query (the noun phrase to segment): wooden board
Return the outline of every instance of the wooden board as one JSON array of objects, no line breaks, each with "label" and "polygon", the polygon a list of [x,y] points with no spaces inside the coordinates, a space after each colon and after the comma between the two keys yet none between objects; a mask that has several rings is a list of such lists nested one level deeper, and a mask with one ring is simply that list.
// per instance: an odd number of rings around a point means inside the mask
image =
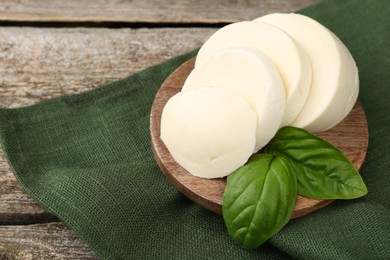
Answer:
[{"label": "wooden board", "polygon": [[[157,162],[165,175],[176,188],[192,200],[202,206],[221,215],[222,196],[226,185],[226,178],[218,179],[206,179],[196,177],[190,174],[175,161],[160,138],[160,121],[163,108],[170,97],[180,91],[186,78],[194,67],[194,59],[191,59],[182,65],[173,73],[167,78],[156,95],[152,108],[150,122],[150,128],[153,151]],[[367,151],[368,143],[368,131],[367,124],[364,112],[360,104],[356,103],[350,114],[339,124],[330,130],[317,134],[340,149],[352,162],[356,168],[360,168],[364,160]],[[332,200],[319,200],[298,196],[292,218],[303,216],[324,207],[332,202]]]},{"label": "wooden board", "polygon": [[286,1],[264,0],[260,1],[256,0],[237,0],[233,1],[215,0],[200,0],[196,1],[188,0],[161,0],[157,1],[139,0],[127,1],[115,0],[111,1],[103,0],[86,0],[82,1],[72,0],[35,0],[25,1],[3,0],[0,3],[0,21],[18,21],[41,22],[70,22],[75,23],[86,22],[103,23],[101,22],[128,23],[176,23],[180,24],[187,23],[229,23],[241,20],[250,20],[268,13],[277,12],[293,12],[306,6],[321,1],[319,0],[302,0]]},{"label": "wooden board", "polygon": [[120,29],[112,30],[104,28],[62,28],[56,29],[48,28],[10,27],[0,29],[0,107],[10,108],[31,105],[43,100],[60,96],[80,93],[97,87],[103,84],[126,77],[141,70],[197,48],[217,29],[210,28],[188,28]]},{"label": "wooden board", "polygon": [[61,223],[45,223],[47,224],[25,225],[0,226],[0,260],[15,259],[20,259],[24,260],[31,259],[100,259],[83,241],[79,239],[75,232],[69,229],[68,227]]}]

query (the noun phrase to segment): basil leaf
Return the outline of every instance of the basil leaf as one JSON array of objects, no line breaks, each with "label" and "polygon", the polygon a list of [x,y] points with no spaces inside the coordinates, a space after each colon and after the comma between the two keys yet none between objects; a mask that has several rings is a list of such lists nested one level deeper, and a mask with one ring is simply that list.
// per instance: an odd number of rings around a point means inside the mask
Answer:
[{"label": "basil leaf", "polygon": [[280,129],[272,140],[270,141],[265,150],[266,152],[289,159],[294,169],[298,183],[298,194],[311,198],[322,199],[351,199],[363,196],[367,193],[367,189],[361,177],[356,169],[346,156],[336,148],[327,142],[303,129],[288,126]]},{"label": "basil leaf", "polygon": [[270,154],[257,154],[252,156],[246,164],[227,177],[227,182],[222,202],[223,217],[230,236],[243,247],[249,249],[257,247],[273,236],[289,221],[295,205],[297,190],[296,178],[288,161],[282,157],[277,157]]}]

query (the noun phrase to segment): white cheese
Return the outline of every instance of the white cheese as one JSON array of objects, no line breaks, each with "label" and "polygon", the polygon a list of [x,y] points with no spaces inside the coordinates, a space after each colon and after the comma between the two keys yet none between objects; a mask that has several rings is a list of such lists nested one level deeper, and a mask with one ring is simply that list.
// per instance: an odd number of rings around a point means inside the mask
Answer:
[{"label": "white cheese", "polygon": [[212,178],[223,177],[231,173],[244,164],[252,154],[255,144],[256,122],[256,115],[247,102],[241,97],[221,88],[215,87],[203,87],[183,92],[181,92],[170,98],[163,110],[161,121],[161,138],[176,162],[193,175],[206,178]]},{"label": "white cheese", "polygon": [[284,113],[286,104],[285,99],[285,93],[282,81],[273,63],[261,52],[252,48],[228,48],[216,52],[203,62],[197,65],[187,78],[182,90],[185,91],[203,86],[214,86],[221,87],[241,96],[248,102],[257,115],[257,123],[255,152],[262,148],[273,138],[280,126]]},{"label": "white cheese", "polygon": [[286,111],[282,122],[282,126],[290,124],[296,117],[302,108],[306,100],[308,94],[311,81],[311,67],[307,55],[301,47],[287,34],[283,31],[273,26],[262,23],[250,21],[244,21],[228,25],[220,29],[209,38],[200,49],[196,59],[196,67],[212,56],[215,52],[228,47],[249,47],[257,49],[263,52],[275,65],[281,77],[284,84],[286,95]]},{"label": "white cheese", "polygon": [[312,76],[312,82],[306,103],[298,116],[291,125],[304,128],[312,132],[322,131],[331,128],[340,122],[349,113],[356,101],[359,90],[358,70],[352,57],[348,50],[338,38],[326,28],[316,21],[308,17],[297,14],[271,14],[259,18],[255,20],[275,26],[283,30],[293,37],[306,51],[310,59],[313,71]]}]

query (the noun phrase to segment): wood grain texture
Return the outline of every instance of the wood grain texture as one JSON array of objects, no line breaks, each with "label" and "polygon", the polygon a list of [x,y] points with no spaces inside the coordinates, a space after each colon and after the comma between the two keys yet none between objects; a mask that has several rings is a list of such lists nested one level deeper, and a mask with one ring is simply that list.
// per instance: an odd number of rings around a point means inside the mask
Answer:
[{"label": "wood grain texture", "polygon": [[[84,28],[60,29],[10,27],[0,29],[0,84],[0,107],[12,108],[30,105],[46,99],[83,92],[97,87],[103,84],[125,77],[157,63],[192,50],[200,46],[216,29],[202,28],[125,29],[112,30],[101,28],[88,29]],[[0,148],[0,223],[10,223],[14,224],[52,221],[55,217],[40,206],[24,192],[13,175],[2,150]]]},{"label": "wood grain texture", "polygon": [[16,182],[13,176],[9,178],[0,179],[0,225],[7,225],[30,224],[55,221],[59,221],[56,217],[41,206],[24,191],[20,185]]},{"label": "wood grain texture", "polygon": [[[192,200],[202,206],[216,213],[222,214],[222,196],[224,192],[226,184],[226,179],[206,179],[196,177],[190,174],[175,161],[160,138],[160,124],[162,111],[169,98],[181,90],[185,80],[193,68],[195,59],[192,59],[181,66],[167,78],[156,95],[152,108],[150,120],[150,126],[152,146],[156,160],[165,175],[176,188]],[[358,170],[364,161],[368,146],[368,130],[367,123],[364,112],[360,104],[356,103],[350,114],[339,124],[335,127],[327,131],[316,134],[337,147],[349,158]],[[322,208],[332,202],[332,200],[317,200],[298,196],[292,218],[303,216]]]},{"label": "wood grain texture", "polygon": [[228,23],[243,20],[250,20],[268,13],[277,12],[292,12],[312,4],[321,0],[300,0],[288,1],[266,0],[241,0],[231,1],[215,0],[211,1],[207,0],[200,0],[196,1],[186,0],[163,0],[159,1],[143,0],[135,0],[131,1],[115,0],[110,1],[104,0],[86,0],[82,1],[70,0],[66,1],[58,0],[32,0],[28,1],[20,0],[4,0],[0,2],[0,21],[19,21],[42,22],[116,22],[139,23]]},{"label": "wood grain texture", "polygon": [[21,259],[25,260],[34,259],[100,259],[85,243],[80,240],[74,232],[61,223],[48,223],[46,224],[11,226],[0,226],[0,259]]},{"label": "wood grain texture", "polygon": [[0,107],[19,107],[33,104],[42,100],[67,95],[79,93],[96,87],[102,84],[128,76],[145,68],[194,49],[200,46],[216,29],[202,28],[121,29],[113,30],[102,28],[77,28],[59,29],[16,27],[2,27],[0,33]]},{"label": "wood grain texture", "polygon": [[28,224],[52,221],[57,220],[55,216],[48,212],[37,203],[27,194],[16,180],[5,158],[5,155],[2,149],[0,149],[0,225],[15,224]]}]

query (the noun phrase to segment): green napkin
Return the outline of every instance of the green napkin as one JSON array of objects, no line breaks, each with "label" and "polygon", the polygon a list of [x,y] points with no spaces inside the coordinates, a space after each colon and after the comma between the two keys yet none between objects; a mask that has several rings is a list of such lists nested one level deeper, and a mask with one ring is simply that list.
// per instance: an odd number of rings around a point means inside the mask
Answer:
[{"label": "green napkin", "polygon": [[365,198],[349,201],[337,201],[324,209],[305,217],[293,220],[279,233],[267,243],[255,250],[243,250],[229,238],[221,216],[212,213],[193,203],[174,189],[163,175],[154,161],[150,145],[149,130],[149,115],[154,96],[164,79],[181,63],[193,56],[195,52],[169,60],[125,79],[107,85],[93,91],[46,101],[26,108],[0,110],[0,137],[3,148],[15,175],[27,192],[56,215],[79,234],[101,257],[108,259],[258,259],[291,258],[314,259],[379,259],[390,258],[390,65],[390,2],[386,0],[347,0],[341,1],[331,0],[308,8],[300,12],[318,20],[337,34],[350,50],[357,62],[361,83],[360,101],[366,111],[370,134],[368,154],[361,172],[370,192]]}]

